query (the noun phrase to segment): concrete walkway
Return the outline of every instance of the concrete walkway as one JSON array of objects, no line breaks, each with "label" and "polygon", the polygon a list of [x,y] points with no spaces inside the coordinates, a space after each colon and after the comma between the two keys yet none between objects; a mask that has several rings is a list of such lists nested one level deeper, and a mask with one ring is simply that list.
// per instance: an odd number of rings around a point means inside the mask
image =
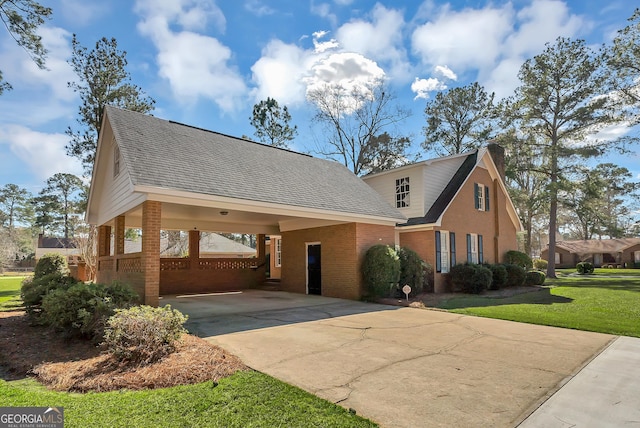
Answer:
[{"label": "concrete walkway", "polygon": [[619,337],[607,348],[566,384],[519,426],[523,428],[546,428],[591,427],[595,428],[612,427],[640,427],[640,338]]},{"label": "concrete walkway", "polygon": [[[163,299],[163,304],[169,303],[189,315],[188,330],[238,355],[249,366],[300,387],[321,397],[349,408],[385,427],[483,427],[512,427],[517,425],[541,404],[615,338],[608,335],[459,315],[436,311],[396,307],[279,292],[250,291],[239,294]],[[538,427],[535,417],[526,422]]]}]

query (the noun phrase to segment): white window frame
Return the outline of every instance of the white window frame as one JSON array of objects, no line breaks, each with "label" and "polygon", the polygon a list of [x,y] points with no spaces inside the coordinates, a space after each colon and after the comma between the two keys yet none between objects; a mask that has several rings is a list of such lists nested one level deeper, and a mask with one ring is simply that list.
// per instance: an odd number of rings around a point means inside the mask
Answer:
[{"label": "white window frame", "polygon": [[559,264],[561,264],[561,254],[559,252],[555,252],[555,254],[554,261],[556,265]]},{"label": "white window frame", "polygon": [[470,233],[471,239],[470,238],[471,248],[471,263],[478,263],[478,234],[472,233]]},{"label": "white window frame", "polygon": [[441,269],[441,273],[448,273],[450,270],[451,259],[450,256],[450,238],[449,231],[440,230],[440,245]]},{"label": "white window frame", "polygon": [[396,208],[406,208],[410,207],[410,177],[406,176],[395,180],[395,190],[396,204]]},{"label": "white window frame", "polygon": [[275,250],[274,258],[274,266],[277,267],[281,267],[282,258],[282,254],[281,239],[279,238],[275,238],[274,246]]}]

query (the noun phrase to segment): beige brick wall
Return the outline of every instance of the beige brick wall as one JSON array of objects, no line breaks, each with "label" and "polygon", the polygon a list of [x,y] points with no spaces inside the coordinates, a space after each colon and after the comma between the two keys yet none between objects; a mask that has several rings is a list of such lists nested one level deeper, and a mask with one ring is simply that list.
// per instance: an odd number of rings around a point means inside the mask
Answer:
[{"label": "beige brick wall", "polygon": [[340,225],[286,232],[282,233],[282,275],[281,282],[283,290],[301,293],[306,293],[306,243],[321,242],[322,278],[322,295],[326,296],[353,299],[359,299],[362,295],[362,282],[360,267],[365,252],[373,244],[394,244],[394,227],[349,223]]},{"label": "beige brick wall", "polygon": [[158,306],[159,302],[160,267],[160,238],[161,216],[161,203],[156,201],[145,201],[142,205],[142,269],[145,286],[143,300],[145,304],[153,306]]}]

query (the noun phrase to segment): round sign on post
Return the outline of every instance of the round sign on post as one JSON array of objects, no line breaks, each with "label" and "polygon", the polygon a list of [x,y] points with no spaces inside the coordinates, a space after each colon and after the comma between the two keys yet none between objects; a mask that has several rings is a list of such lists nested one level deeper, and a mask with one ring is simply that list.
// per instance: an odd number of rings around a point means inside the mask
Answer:
[{"label": "round sign on post", "polygon": [[403,286],[402,291],[405,293],[406,297],[407,302],[408,300],[409,295],[411,292],[411,287],[407,284]]}]

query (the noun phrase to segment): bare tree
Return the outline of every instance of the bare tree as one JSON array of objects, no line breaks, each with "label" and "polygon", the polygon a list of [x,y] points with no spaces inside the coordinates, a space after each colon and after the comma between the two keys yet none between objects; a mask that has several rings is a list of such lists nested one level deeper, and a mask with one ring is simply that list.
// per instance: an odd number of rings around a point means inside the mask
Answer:
[{"label": "bare tree", "polygon": [[[409,144],[397,146],[398,138],[379,138],[389,127],[396,126],[410,116],[410,112],[394,104],[395,96],[388,91],[382,81],[380,80],[349,90],[338,84],[326,84],[322,88],[310,91],[307,95],[308,100],[316,107],[314,121],[323,125],[326,135],[326,143],[318,148],[319,154],[342,163],[357,175],[363,175],[375,169],[377,165],[399,166],[409,161],[407,152]],[[390,164],[381,158],[398,148],[405,150],[395,154],[397,162]],[[377,144],[376,152],[381,156],[371,156],[375,152],[368,147],[372,144]],[[396,144],[389,150],[389,144]]]}]

